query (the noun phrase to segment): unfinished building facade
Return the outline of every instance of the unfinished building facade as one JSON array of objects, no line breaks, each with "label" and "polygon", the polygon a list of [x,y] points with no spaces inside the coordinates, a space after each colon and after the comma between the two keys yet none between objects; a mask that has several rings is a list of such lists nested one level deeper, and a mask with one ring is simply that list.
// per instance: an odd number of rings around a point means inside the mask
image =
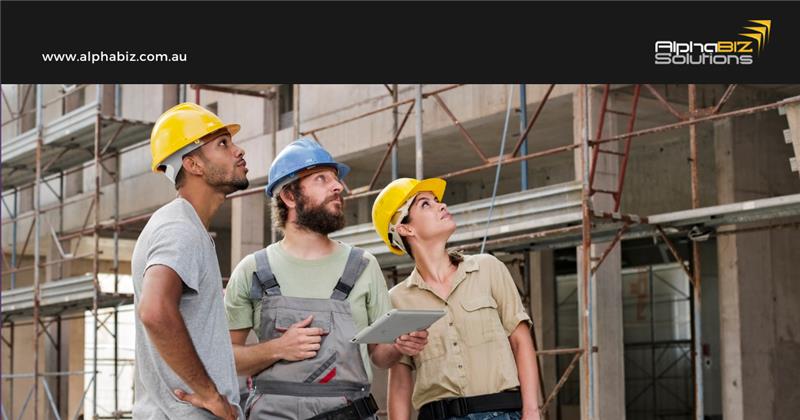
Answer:
[{"label": "unfinished building facade", "polygon": [[[353,170],[345,180],[348,226],[331,237],[366,249],[379,259],[390,288],[411,272],[411,260],[390,254],[372,228],[369,210],[378,191],[396,177],[443,177],[448,183],[445,199],[459,227],[451,245],[469,253],[490,252],[507,263],[533,319],[544,394],[541,399],[549,419],[789,419],[800,409],[800,270],[791,268],[800,257],[800,184],[795,157],[800,155],[800,85],[402,85],[3,85],[2,144],[2,315],[3,319],[2,406],[4,418],[129,418],[132,402],[133,353],[130,266],[133,243],[152,212],[176,196],[172,184],[150,170],[149,134],[153,123],[162,112],[180,101],[194,101],[243,128],[234,139],[246,152],[252,189],[231,195],[211,223],[221,269],[226,277],[240,259],[280,238],[270,224],[270,206],[263,189],[274,153],[299,136],[312,137]],[[374,394],[385,408],[385,373],[376,370]]]}]

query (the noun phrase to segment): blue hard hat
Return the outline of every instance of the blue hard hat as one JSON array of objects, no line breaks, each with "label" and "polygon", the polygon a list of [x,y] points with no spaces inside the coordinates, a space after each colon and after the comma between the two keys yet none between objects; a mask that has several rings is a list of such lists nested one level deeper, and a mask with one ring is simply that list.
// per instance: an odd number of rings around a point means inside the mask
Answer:
[{"label": "blue hard hat", "polygon": [[329,166],[337,170],[337,173],[340,180],[344,178],[350,171],[350,167],[344,164],[336,162],[328,151],[325,150],[321,145],[311,138],[302,138],[292,142],[283,149],[276,157],[269,170],[266,192],[267,196],[273,197],[274,191],[277,186],[283,185],[298,178],[299,173],[304,170],[320,166]]}]

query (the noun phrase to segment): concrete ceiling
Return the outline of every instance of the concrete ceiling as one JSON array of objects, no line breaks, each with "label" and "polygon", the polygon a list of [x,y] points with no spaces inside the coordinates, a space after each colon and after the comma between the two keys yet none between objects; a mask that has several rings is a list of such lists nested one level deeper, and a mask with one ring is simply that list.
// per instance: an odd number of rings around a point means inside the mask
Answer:
[{"label": "concrete ceiling", "polygon": [[[425,133],[423,143],[425,176],[435,176],[476,166],[483,163],[456,126],[452,125],[430,133]],[[570,95],[549,99],[528,137],[528,154],[570,144],[573,140],[573,122],[572,97]],[[499,113],[463,123],[467,130],[486,156],[493,157],[499,153],[505,117],[505,113]],[[347,180],[351,188],[367,185],[386,149],[381,147],[352,159],[345,160],[353,169]],[[647,98],[643,90],[637,111],[635,130],[676,122],[676,118],[670,114],[654,99]],[[400,140],[398,158],[398,172],[400,176],[413,176],[415,172],[414,137],[408,137]],[[515,145],[520,132],[519,114],[515,108],[511,115],[504,153],[509,153]],[[572,153],[564,152],[555,155],[533,159],[530,165],[552,166],[572,163]],[[452,181],[470,183],[494,178],[493,168],[455,177]],[[629,113],[632,87],[615,90],[618,100],[616,111]],[[503,166],[501,179],[519,178],[519,164]],[[376,185],[385,185],[390,179],[391,164],[388,158]],[[674,133],[648,135],[650,142],[675,137]],[[529,118],[533,115],[536,105],[529,105],[528,112]],[[621,114],[621,124],[627,125],[627,116]]]},{"label": "concrete ceiling", "polygon": [[[433,132],[426,132],[423,140],[424,172],[426,176],[434,176],[479,165],[483,162],[455,125],[451,125]],[[528,137],[529,153],[571,143],[572,124],[571,111],[572,105],[570,96],[549,100]],[[478,119],[464,122],[464,126],[486,156],[493,157],[499,153],[504,125],[505,113],[500,113]],[[386,149],[382,147],[371,152],[345,161],[354,169],[347,182],[351,187],[360,186],[368,183]],[[413,136],[400,140],[398,158],[399,163],[398,172],[401,176],[413,176],[415,172],[414,141]],[[519,132],[519,113],[512,110],[506,140],[505,153],[509,153],[516,143]],[[466,182],[484,178],[487,170],[458,177],[458,180]],[[390,162],[387,160],[377,184],[388,182],[391,168]],[[534,110],[529,107],[528,114],[532,115]]]}]

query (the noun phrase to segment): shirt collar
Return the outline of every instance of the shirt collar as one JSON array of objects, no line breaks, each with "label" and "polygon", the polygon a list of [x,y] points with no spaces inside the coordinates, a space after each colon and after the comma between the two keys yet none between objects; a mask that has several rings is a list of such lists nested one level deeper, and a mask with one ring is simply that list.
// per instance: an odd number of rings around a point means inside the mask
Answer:
[{"label": "shirt collar", "polygon": [[[475,258],[472,256],[465,255],[464,260],[459,265],[454,277],[453,286],[453,290],[466,278],[466,274],[479,270],[479,266]],[[423,280],[416,267],[415,267],[410,276],[406,285],[407,288],[416,287],[425,290],[431,290]]]}]

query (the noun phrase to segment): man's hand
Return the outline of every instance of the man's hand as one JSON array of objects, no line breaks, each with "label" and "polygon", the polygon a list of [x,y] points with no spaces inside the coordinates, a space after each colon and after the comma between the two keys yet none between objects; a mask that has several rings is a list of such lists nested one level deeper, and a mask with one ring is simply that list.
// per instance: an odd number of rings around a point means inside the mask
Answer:
[{"label": "man's hand", "polygon": [[216,393],[204,398],[197,394],[189,394],[177,388],[174,392],[178,399],[191,404],[196,407],[202,408],[207,410],[216,416],[225,420],[237,420],[238,416],[238,411],[237,407],[229,403],[227,399],[223,395]]},{"label": "man's hand", "polygon": [[288,361],[298,361],[315,357],[320,348],[321,338],[324,331],[320,328],[307,327],[312,323],[313,315],[309,315],[306,319],[291,325],[280,338],[281,358]]},{"label": "man's hand", "polygon": [[404,355],[411,356],[415,356],[420,353],[427,343],[428,332],[426,329],[421,331],[416,331],[402,335],[396,339],[393,345],[395,349]]},{"label": "man's hand", "polygon": [[245,344],[250,328],[230,330],[231,339],[237,371],[238,375],[256,375],[276,363],[282,360],[293,362],[315,357],[321,345],[322,336],[324,332],[321,328],[313,328],[309,327],[313,319],[311,315],[305,319],[292,325],[279,337],[256,344],[249,345]]}]

